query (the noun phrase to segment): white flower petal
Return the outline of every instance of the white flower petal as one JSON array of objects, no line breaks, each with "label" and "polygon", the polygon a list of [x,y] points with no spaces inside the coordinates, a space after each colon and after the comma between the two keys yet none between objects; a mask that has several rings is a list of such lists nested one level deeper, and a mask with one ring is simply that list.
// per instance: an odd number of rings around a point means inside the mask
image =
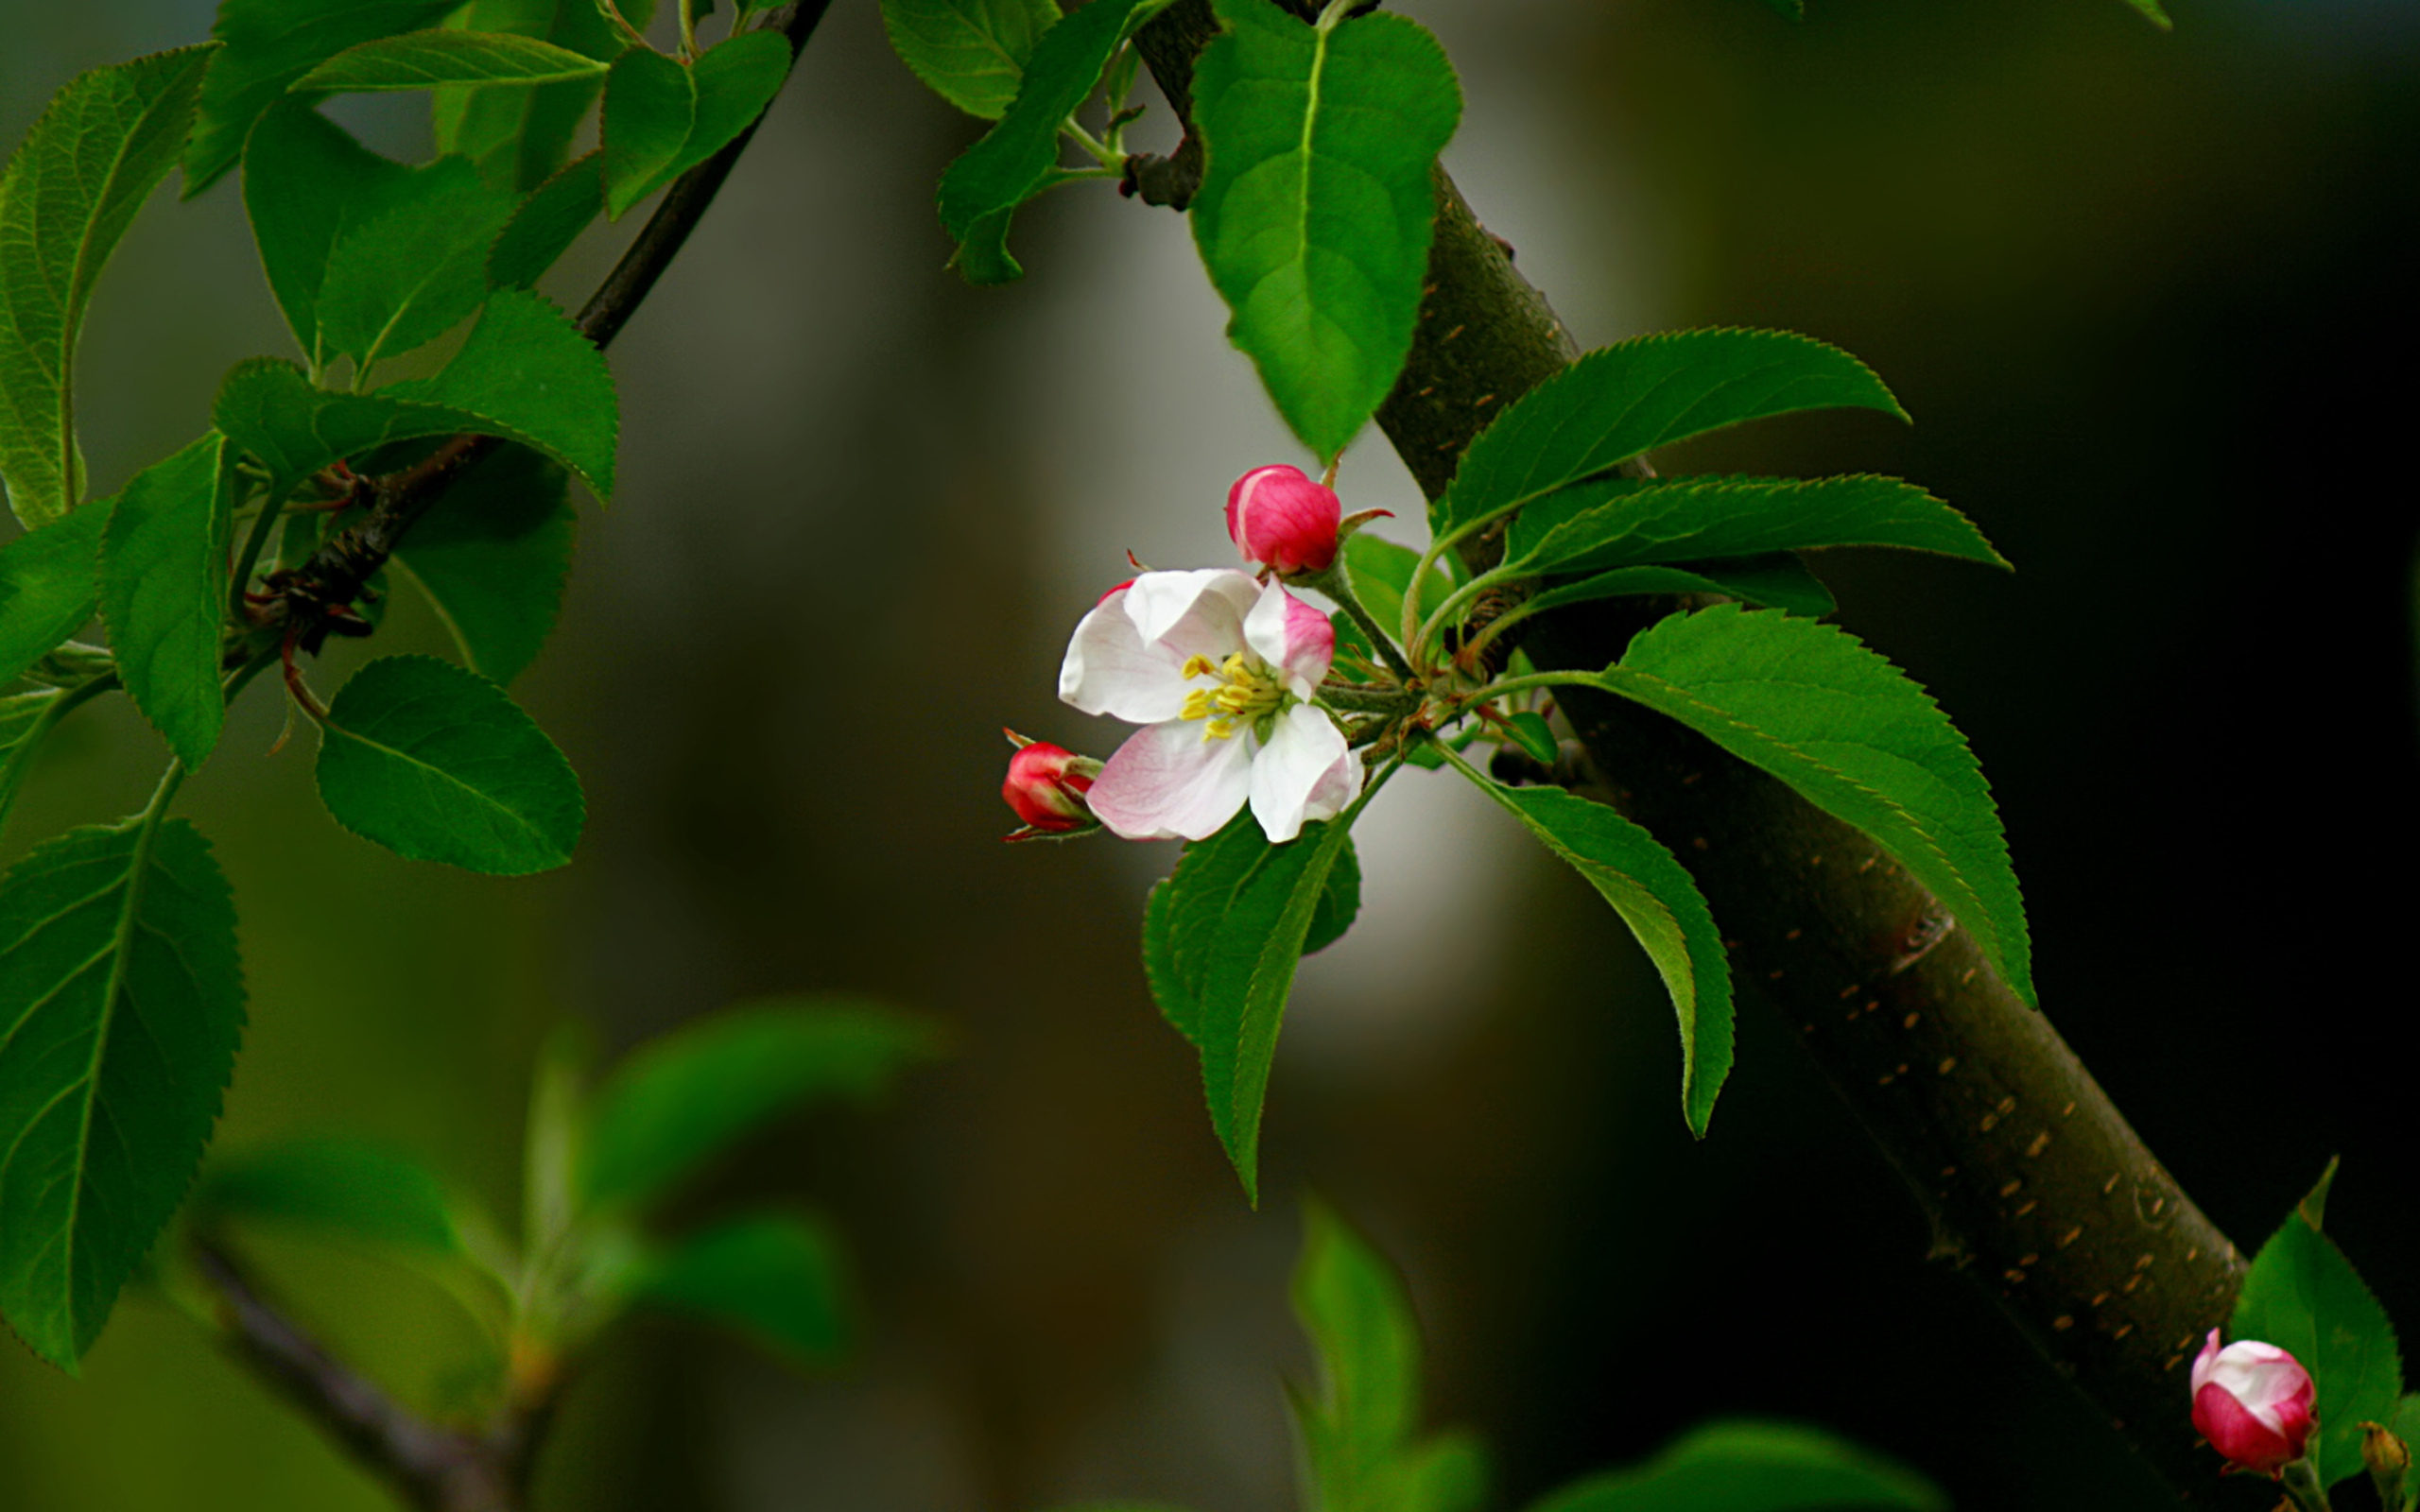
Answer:
[{"label": "white flower petal", "polygon": [[1206,838],[1223,827],[1244,802],[1252,787],[1253,762],[1248,735],[1205,741],[1200,721],[1170,721],[1138,730],[1114,753],[1086,797],[1095,815],[1113,832],[1128,839]]},{"label": "white flower petal", "polygon": [[1267,585],[1242,623],[1243,638],[1263,662],[1284,671],[1288,687],[1297,697],[1310,697],[1330,668],[1334,650],[1334,631],[1328,617],[1274,582]]},{"label": "white flower petal", "polygon": [[1321,790],[1338,785],[1327,779],[1344,763],[1357,770],[1357,760],[1347,750],[1344,737],[1326,714],[1308,705],[1295,705],[1283,716],[1268,743],[1253,760],[1250,783],[1253,813],[1272,844],[1294,840],[1306,818],[1333,817],[1344,803],[1329,803],[1322,812],[1311,812],[1314,798],[1329,796]]},{"label": "white flower petal", "polygon": [[1129,588],[1123,606],[1142,641],[1158,647],[1179,664],[1197,654],[1218,661],[1245,648],[1243,619],[1262,591],[1250,575],[1232,569],[1204,569],[1193,571],[1148,573],[1136,578]]},{"label": "white flower petal", "polygon": [[1131,589],[1122,589],[1108,595],[1080,622],[1062,664],[1059,687],[1061,700],[1087,713],[1107,713],[1132,723],[1153,724],[1178,716],[1189,687],[1176,660],[1141,639],[1124,605]]}]

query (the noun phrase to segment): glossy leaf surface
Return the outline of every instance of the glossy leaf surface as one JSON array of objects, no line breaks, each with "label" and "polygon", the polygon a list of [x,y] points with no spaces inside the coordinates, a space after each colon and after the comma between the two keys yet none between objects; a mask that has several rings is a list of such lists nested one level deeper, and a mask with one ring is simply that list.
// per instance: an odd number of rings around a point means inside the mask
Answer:
[{"label": "glossy leaf surface", "polygon": [[2337,1246],[2317,1225],[2327,1183],[2322,1185],[2261,1248],[2245,1279],[2226,1332],[2228,1340],[2255,1338],[2293,1353],[2314,1379],[2318,1429],[2311,1449],[2325,1485],[2362,1472],[2360,1421],[2391,1422],[2402,1392],[2398,1343],[2388,1314]]},{"label": "glossy leaf surface", "polygon": [[1938,553],[2001,567],[2008,564],[1963,515],[1916,486],[1890,477],[1854,475],[1813,479],[1701,477],[1639,480],[1617,478],[1569,487],[1529,505],[1513,520],[1505,539],[1507,570],[1526,575],[1594,573],[1638,564],[1681,562],[1838,546],[1887,546]]},{"label": "glossy leaf surface", "polygon": [[191,125],[212,49],[198,46],[144,58],[83,74],[60,93],[9,159],[0,180],[0,475],[17,519],[29,528],[59,519],[82,499],[84,483],[75,423],[77,351],[95,283],[144,202],[176,162]]},{"label": "glossy leaf surface", "polygon": [[476,310],[488,295],[488,252],[515,208],[511,196],[487,183],[466,158],[441,158],[382,193],[375,211],[345,228],[333,243],[317,301],[320,329],[327,353],[348,355],[364,365],[410,351],[447,332]]},{"label": "glossy leaf surface", "polygon": [[1837,626],[1727,605],[1668,617],[1638,635],[1618,663],[1589,682],[1664,713],[1788,783],[1813,804],[1870,835],[1955,916],[2021,1001],[2035,1003],[2021,896],[1988,783],[1965,741],[1921,686]]},{"label": "glossy leaf surface", "polygon": [[231,892],[205,841],[187,821],[81,828],[36,848],[0,881],[0,1313],[36,1354],[70,1372],[96,1338],[119,1291],[183,1195],[219,1111],[244,1021],[244,988]]},{"label": "glossy leaf surface", "polygon": [[112,505],[105,499],[78,509],[63,519],[20,536],[0,546],[0,687],[14,682],[26,669],[90,622],[98,609],[97,567],[100,542]]},{"label": "glossy leaf surface", "polygon": [[1553,787],[1514,787],[1485,781],[1480,785],[1545,845],[1580,873],[1619,915],[1659,971],[1678,1019],[1683,1059],[1682,1102],[1691,1132],[1704,1135],[1716,1098],[1732,1064],[1734,1018],[1727,959],[1708,905],[1685,867],[1647,831],[1607,806]]},{"label": "glossy leaf surface", "polygon": [[436,26],[461,0],[221,0],[212,36],[221,43],[202,86],[199,119],[184,147],[185,198],[199,194],[240,159],[251,125],[299,78],[328,59],[359,43]]},{"label": "glossy leaf surface", "polygon": [[524,447],[508,447],[465,472],[416,525],[393,559],[422,587],[473,669],[500,685],[507,684],[535,659],[554,627],[569,574],[577,524],[561,466]]},{"label": "glossy leaf surface", "polygon": [[188,771],[199,769],[215,747],[225,718],[221,676],[222,632],[229,595],[230,524],[233,478],[222,438],[214,432],[135,476],[118,495],[102,536],[99,603],[125,687],[145,717],[164,735]]},{"label": "glossy leaf surface", "polygon": [[884,0],[881,9],[886,31],[897,55],[919,78],[956,107],[981,119],[999,120],[1014,96],[1039,38],[1061,18],[1057,0]]},{"label": "glossy leaf surface", "polygon": [[1431,506],[1432,526],[1442,534],[1530,503],[1569,484],[1608,472],[1651,449],[1756,419],[1812,409],[1861,406],[1906,419],[1895,399],[1868,367],[1847,353],[1807,337],[1780,332],[1719,329],[1652,335],[1591,352],[1515,402],[1471,444],[1446,494]]},{"label": "glossy leaf surface", "polygon": [[328,708],[317,768],[320,792],[331,814],[347,829],[408,859],[438,861],[491,875],[523,875],[568,863],[584,821],[584,797],[571,765],[544,733],[494,683],[431,657],[395,656],[370,662],[346,683]]},{"label": "glossy leaf surface", "polygon": [[1459,126],[1461,93],[1436,38],[1405,17],[1382,11],[1323,28],[1306,25],[1268,0],[1214,0],[1224,32],[1203,51],[1194,77],[1195,121],[1207,149],[1207,169],[1190,211],[1195,238],[1212,282],[1231,309],[1230,338],[1253,359],[1274,404],[1300,439],[1322,461],[1340,454],[1392,387],[1410,348],[1435,212],[1434,161]]},{"label": "glossy leaf surface", "polygon": [[606,65],[587,56],[539,39],[510,34],[439,28],[377,39],[353,46],[313,68],[290,88],[302,92],[389,91],[431,89],[443,85],[486,86],[523,86],[602,77]]}]

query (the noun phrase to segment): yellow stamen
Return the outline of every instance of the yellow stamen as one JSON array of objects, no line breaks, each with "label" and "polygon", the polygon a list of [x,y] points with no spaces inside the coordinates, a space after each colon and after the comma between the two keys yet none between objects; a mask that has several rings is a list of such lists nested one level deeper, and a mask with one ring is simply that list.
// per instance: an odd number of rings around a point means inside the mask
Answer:
[{"label": "yellow stamen", "polygon": [[1237,652],[1214,664],[1204,656],[1190,657],[1182,669],[1186,677],[1216,675],[1222,679],[1220,686],[1189,690],[1181,710],[1182,718],[1205,720],[1204,741],[1230,738],[1240,729],[1250,727],[1279,712],[1288,699],[1280,677],[1245,653]]},{"label": "yellow stamen", "polygon": [[1208,657],[1197,654],[1187,660],[1181,668],[1181,677],[1189,679],[1196,677],[1214,675],[1218,665]]}]

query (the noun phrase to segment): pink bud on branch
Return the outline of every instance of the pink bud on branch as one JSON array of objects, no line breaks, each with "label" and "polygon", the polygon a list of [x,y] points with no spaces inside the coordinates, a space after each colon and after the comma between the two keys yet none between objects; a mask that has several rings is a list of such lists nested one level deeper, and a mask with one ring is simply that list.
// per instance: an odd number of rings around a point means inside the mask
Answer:
[{"label": "pink bud on branch", "polygon": [[2314,1424],[2315,1385],[2306,1368],[2287,1350],[2264,1342],[2241,1339],[2221,1349],[2219,1331],[2213,1328],[2190,1371],[2193,1424],[2232,1467],[2275,1478],[2286,1465],[2303,1457]]},{"label": "pink bud on branch", "polygon": [[1226,521],[1230,536],[1244,558],[1266,565],[1281,575],[1326,571],[1337,556],[1341,507],[1337,494],[1291,465],[1276,464],[1253,469],[1238,478],[1231,488],[1226,506]]},{"label": "pink bud on branch", "polygon": [[1011,731],[1008,738],[1016,746],[1002,790],[1003,798],[1027,827],[1010,838],[1023,838],[1027,833],[1060,834],[1089,828],[1097,823],[1084,798],[1101,770],[1101,762],[1074,754],[1053,744],[1029,741]]}]

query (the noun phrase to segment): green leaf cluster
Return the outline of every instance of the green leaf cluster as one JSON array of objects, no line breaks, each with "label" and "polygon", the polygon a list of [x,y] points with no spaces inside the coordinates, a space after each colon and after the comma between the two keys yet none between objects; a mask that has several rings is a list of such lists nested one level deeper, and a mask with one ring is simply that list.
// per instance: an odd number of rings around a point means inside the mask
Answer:
[{"label": "green leaf cluster", "polygon": [[2336,1168],[2333,1161],[2312,1192],[2260,1249],[2247,1273],[2227,1328],[2232,1339],[2260,1340],[2287,1350],[2310,1373],[2315,1385],[2317,1432],[2309,1449],[2325,1486],[2362,1473],[2360,1423],[2395,1424],[2403,1391],[2398,1342],[2388,1314],[2335,1243],[2322,1229],[2325,1207]]},{"label": "green leaf cluster", "polygon": [[743,1211],[674,1234],[660,1233],[662,1210],[718,1158],[779,1120],[836,1100],[866,1104],[942,1046],[927,1022],[868,1002],[791,997],[740,1005],[704,1018],[639,1048],[592,1091],[563,1055],[543,1060],[529,1117],[527,1211],[516,1244],[471,1199],[409,1154],[343,1135],[302,1135],[215,1160],[198,1189],[186,1221],[217,1241],[266,1229],[305,1234],[386,1256],[438,1279],[493,1335],[493,1356],[578,1351],[633,1308],[678,1314],[726,1328],[802,1367],[835,1364],[849,1348],[853,1290],[843,1245],[826,1220],[778,1207]]},{"label": "green leaf cluster", "polygon": [[895,51],[919,78],[957,108],[984,120],[999,120],[1014,98],[1040,37],[1062,18],[1057,0],[882,0],[884,26]]},{"label": "green leaf cluster", "polygon": [[750,31],[709,49],[690,65],[635,46],[617,59],[607,77],[601,134],[606,210],[615,219],[656,189],[714,155],[753,125],[782,86],[791,61],[788,45],[778,34]]}]

